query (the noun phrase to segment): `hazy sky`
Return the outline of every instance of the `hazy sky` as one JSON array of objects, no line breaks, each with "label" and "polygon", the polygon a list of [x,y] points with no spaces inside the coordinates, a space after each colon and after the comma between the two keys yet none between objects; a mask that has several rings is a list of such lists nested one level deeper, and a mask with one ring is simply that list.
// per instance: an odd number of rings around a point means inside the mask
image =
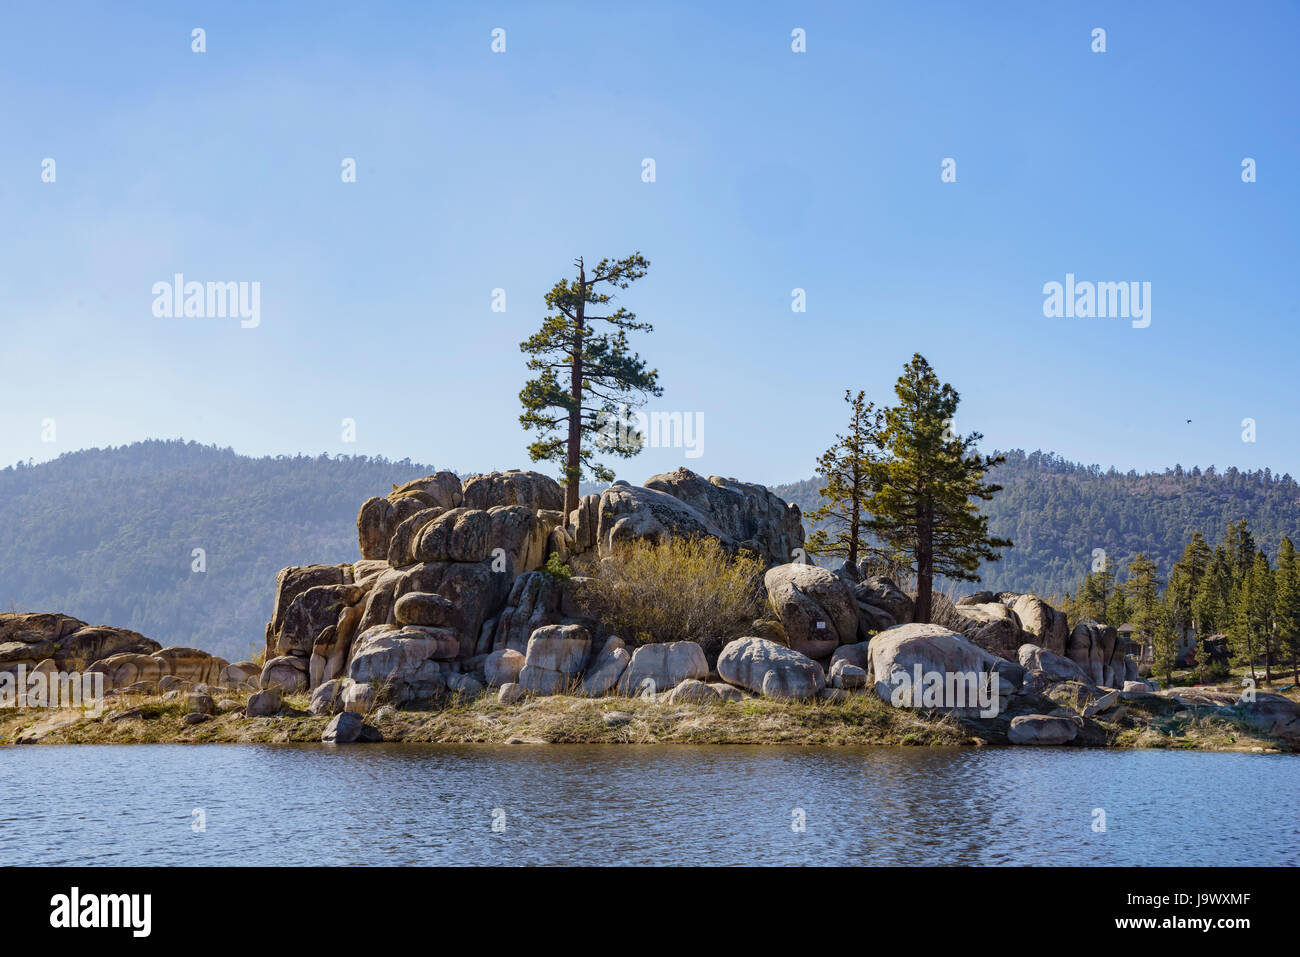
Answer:
[{"label": "hazy sky", "polygon": [[[901,366],[918,350],[963,394],[958,429],[983,431],[987,447],[1041,448],[1123,470],[1214,464],[1300,473],[1297,306],[1300,149],[1295,4],[1021,3],[682,4],[167,4],[10,4],[0,29],[0,464],[151,437],[183,437],[255,454],[342,452],[386,455],[467,470],[528,466],[517,396],[526,374],[518,345],[541,323],[544,293],[575,259],[644,253],[652,268],[621,300],[657,329],[635,345],[660,372],[665,394],[652,408],[703,414],[703,455],[658,448],[616,468],[632,482],[677,466],[771,483],[806,477],[843,422],[845,387],[888,401]],[[1072,274],[1080,281],[1151,283],[1149,327],[1120,318],[1045,318],[1043,286]],[[153,286],[179,273],[189,281],[260,282],[260,319],[155,317]],[[806,289],[807,312],[792,312],[792,289]],[[1257,161],[1257,183],[1242,183],[1245,157]],[[1257,442],[1241,441],[1245,417],[1257,420]],[[206,30],[206,53],[191,51],[193,28]],[[956,160],[956,183],[941,182],[943,159]],[[492,29],[505,29],[506,52],[492,53]],[[806,53],[791,51],[793,29],[806,30]],[[1106,29],[1106,53],[1092,52],[1095,27]],[[356,159],[357,182],[341,181],[346,157]],[[506,312],[492,312],[493,289],[506,290]],[[356,442],[343,442],[342,419],[356,420]],[[642,181],[644,158],[655,160],[655,182]],[[55,160],[55,182],[42,182],[44,159]]]}]

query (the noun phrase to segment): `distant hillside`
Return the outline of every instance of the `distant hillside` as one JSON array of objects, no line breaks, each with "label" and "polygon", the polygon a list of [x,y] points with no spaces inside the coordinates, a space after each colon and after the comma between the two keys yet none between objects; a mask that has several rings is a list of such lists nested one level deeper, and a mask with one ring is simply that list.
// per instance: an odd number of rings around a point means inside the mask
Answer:
[{"label": "distant hillside", "polygon": [[[1194,531],[1201,530],[1212,544],[1219,542],[1229,521],[1246,518],[1258,543],[1273,561],[1283,535],[1300,536],[1300,486],[1288,475],[1277,477],[1268,470],[1257,472],[1170,469],[1162,473],[1126,473],[1068,462],[1050,453],[1016,450],[1004,453],[1008,461],[989,477],[1005,487],[985,508],[992,534],[1013,540],[1015,547],[1004,552],[1002,561],[984,566],[982,589],[1033,591],[1045,596],[1060,596],[1076,587],[1090,564],[1093,549],[1104,548],[1110,560],[1122,566],[1140,550],[1156,558],[1163,573],[1180,554]],[[818,506],[820,483],[815,479],[774,487],[772,491],[808,511]]]},{"label": "distant hillside", "polygon": [[[282,566],[315,562],[341,562],[359,559],[355,520],[361,502],[404,482],[437,470],[429,466],[361,457],[302,457],[251,458],[223,449],[178,441],[150,441],[119,448],[72,453],[45,464],[0,469],[0,605],[6,610],[64,612],[87,621],[127,627],[165,644],[196,646],[236,661],[263,642],[263,627],[271,613],[275,575]],[[193,549],[206,551],[206,573],[191,572]]]}]

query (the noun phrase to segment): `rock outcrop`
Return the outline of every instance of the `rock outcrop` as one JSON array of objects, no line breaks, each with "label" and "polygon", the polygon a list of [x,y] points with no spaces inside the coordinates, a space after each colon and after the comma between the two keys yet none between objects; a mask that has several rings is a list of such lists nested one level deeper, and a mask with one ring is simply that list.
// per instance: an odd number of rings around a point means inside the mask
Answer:
[{"label": "rock outcrop", "polygon": [[796,505],[786,503],[763,486],[715,476],[704,478],[684,467],[673,472],[654,476],[644,482],[646,488],[666,493],[686,503],[705,516],[739,548],[747,549],[770,563],[789,563],[795,556],[795,550],[802,547],[804,540],[802,517]]},{"label": "rock outcrop", "polygon": [[0,671],[11,671],[22,665],[30,670],[43,661],[51,660],[59,671],[84,671],[94,664],[116,654],[136,654],[149,655],[162,649],[158,643],[130,630],[99,625],[93,626],[71,616],[54,613],[0,613]]},{"label": "rock outcrop", "polygon": [[869,647],[876,691],[881,699],[901,707],[952,709],[979,708],[981,695],[989,701],[995,688],[1000,698],[1019,689],[1010,681],[1003,685],[1001,660],[957,632],[933,624],[905,624],[886,630],[871,640]]},{"label": "rock outcrop", "polygon": [[792,563],[773,567],[766,572],[764,579],[769,601],[779,616],[790,647],[811,658],[822,658],[832,653],[838,646],[856,642],[858,632],[858,614],[853,592],[845,580],[827,569],[805,563]]},{"label": "rock outcrop", "polygon": [[[437,472],[365,501],[357,515],[360,560],[350,565],[300,565],[281,571],[265,636],[266,663],[256,680],[241,671],[239,681],[294,694],[339,681],[339,699],[347,710],[360,711],[379,699],[399,704],[433,694],[518,685],[521,693],[546,694],[565,688],[601,695],[651,677],[665,693],[682,681],[708,678],[708,665],[697,645],[687,668],[677,668],[687,651],[645,650],[637,667],[635,650],[610,637],[585,598],[584,577],[562,582],[541,570],[552,551],[565,561],[595,562],[625,541],[706,535],[718,538],[728,550],[747,549],[771,562],[785,562],[804,541],[799,511],[758,485],[715,477],[705,479],[683,468],[635,487],[620,481],[598,495],[586,495],[566,517],[562,487],[538,472],[511,470],[459,478],[450,472]],[[810,587],[810,601],[827,601],[834,649],[842,640],[854,640],[857,628],[853,600],[838,582],[825,594]]]},{"label": "rock outcrop", "polygon": [[177,688],[199,684],[220,685],[229,663],[202,650],[175,646],[163,648],[159,643],[130,630],[102,625],[90,625],[71,616],[54,613],[0,613],[0,672],[19,674],[23,672],[102,674],[105,692],[137,686],[136,690],[157,693],[163,679],[172,679]]},{"label": "rock outcrop", "polygon": [[708,676],[709,669],[701,645],[691,641],[680,641],[660,644],[646,644],[636,649],[621,676],[618,685],[620,693],[629,695],[664,692],[687,680],[704,681]]},{"label": "rock outcrop", "polygon": [[755,637],[741,637],[727,644],[719,655],[717,666],[718,674],[727,683],[767,697],[806,699],[816,696],[826,685],[825,674],[821,665],[801,653],[767,639]]}]

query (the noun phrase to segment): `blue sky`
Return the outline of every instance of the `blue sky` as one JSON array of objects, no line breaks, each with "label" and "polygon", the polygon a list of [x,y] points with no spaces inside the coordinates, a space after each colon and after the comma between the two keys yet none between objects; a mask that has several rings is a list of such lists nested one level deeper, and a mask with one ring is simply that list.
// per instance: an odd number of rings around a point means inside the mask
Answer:
[{"label": "blue sky", "polygon": [[[579,254],[591,260],[642,251],[652,268],[622,299],[657,329],[636,345],[662,376],[660,410],[703,413],[703,456],[656,448],[615,468],[632,482],[677,466],[771,483],[806,477],[843,422],[846,387],[888,401],[901,366],[918,350],[963,394],[958,429],[983,431],[987,447],[1039,449],[1127,470],[1214,464],[1300,473],[1296,268],[1300,237],[1300,90],[1293,58],[1300,17],[1294,4],[1115,3],[655,4],[217,4],[45,4],[7,7],[0,35],[0,333],[0,464],[152,437],[184,437],[248,452],[381,454],[467,470],[528,466],[517,396],[526,375],[518,344],[541,323],[544,293]],[[1044,318],[1042,285],[1070,272],[1082,280],[1151,282],[1153,322]],[[232,319],[154,317],[152,286],[180,272],[189,280],[261,282],[261,325],[248,330]],[[342,158],[357,159],[357,183],[341,182]],[[1258,182],[1241,182],[1242,158],[1257,160]],[[793,28],[806,30],[807,53],[790,51]],[[507,312],[491,312],[492,289],[506,289]],[[955,159],[957,182],[941,183],[940,162]],[[206,53],[191,52],[192,28],[206,30]],[[807,312],[791,312],[793,288],[806,289]],[[1106,53],[1091,52],[1093,28],[1106,29]],[[506,53],[489,49],[495,27],[506,29]],[[1257,442],[1241,441],[1245,417],[1257,420]],[[356,443],[342,442],[342,419],[356,420]],[[656,182],[641,181],[644,157],[656,160]],[[56,160],[56,182],[41,182],[44,158]]]}]

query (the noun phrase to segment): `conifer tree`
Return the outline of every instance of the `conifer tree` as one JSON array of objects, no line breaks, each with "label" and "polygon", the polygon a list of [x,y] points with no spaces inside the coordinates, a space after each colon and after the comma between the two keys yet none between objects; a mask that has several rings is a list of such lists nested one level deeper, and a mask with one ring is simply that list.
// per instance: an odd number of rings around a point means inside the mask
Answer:
[{"label": "conifer tree", "polygon": [[[614,289],[623,289],[644,276],[650,264],[639,252],[620,260],[603,259],[589,274],[581,257],[575,262],[577,277],[558,281],[545,298],[548,311],[540,330],[520,345],[528,356],[527,369],[540,373],[521,390],[521,424],[539,434],[528,450],[532,460],[558,463],[565,488],[565,515],[577,508],[579,484],[588,468],[597,480],[612,481],[614,473],[594,460],[597,449],[626,458],[641,452],[645,438],[627,420],[627,410],[643,402],[645,397],[662,395],[655,370],[647,369],[644,359],[629,350],[628,331],[652,332],[653,327],[622,306],[602,316],[589,313],[588,307],[603,308],[614,298]],[[597,332],[596,322],[604,322],[613,329]],[[587,437],[598,434],[604,441],[588,444]],[[611,431],[618,439],[609,442]]]},{"label": "conifer tree", "polygon": [[1300,683],[1300,563],[1295,546],[1289,537],[1284,537],[1278,552],[1278,564],[1275,577],[1274,619],[1277,627],[1279,650],[1290,661],[1295,682]]},{"label": "conifer tree", "polygon": [[[1123,590],[1130,618],[1141,640],[1151,641],[1157,661],[1161,661],[1157,638],[1165,638],[1174,632],[1163,611],[1160,595],[1161,583],[1157,576],[1158,567],[1154,561],[1144,554],[1140,553],[1129,562],[1128,573]],[[1166,626],[1158,637],[1157,627],[1160,623]],[[1172,657],[1167,665],[1172,668]]]},{"label": "conifer tree", "polygon": [[1226,550],[1222,545],[1215,549],[1199,585],[1194,602],[1194,617],[1201,635],[1208,636],[1228,628],[1232,620],[1233,596],[1233,577]]},{"label": "conifer tree", "polygon": [[930,622],[934,577],[938,575],[961,581],[978,581],[981,561],[996,561],[1012,542],[989,535],[987,517],[981,513],[976,501],[988,501],[1002,486],[984,483],[984,473],[1004,460],[979,454],[975,448],[983,435],[972,433],[963,438],[952,430],[960,395],[948,383],[942,385],[927,361],[916,353],[895,385],[897,404],[885,410],[882,442],[887,458],[871,467],[873,494],[867,505],[872,515],[867,529],[897,557],[905,559],[916,574],[917,591],[913,613],[914,622]]},{"label": "conifer tree", "polygon": [[812,554],[844,558],[854,576],[859,577],[859,558],[879,553],[866,539],[867,510],[872,494],[872,466],[880,460],[881,434],[883,427],[883,411],[875,409],[874,404],[866,401],[864,391],[859,391],[855,396],[847,389],[844,398],[850,409],[849,425],[845,434],[836,436],[836,443],[818,459],[818,472],[826,484],[819,490],[824,505],[804,516],[810,522],[830,527],[820,527],[806,540],[805,549]]}]

